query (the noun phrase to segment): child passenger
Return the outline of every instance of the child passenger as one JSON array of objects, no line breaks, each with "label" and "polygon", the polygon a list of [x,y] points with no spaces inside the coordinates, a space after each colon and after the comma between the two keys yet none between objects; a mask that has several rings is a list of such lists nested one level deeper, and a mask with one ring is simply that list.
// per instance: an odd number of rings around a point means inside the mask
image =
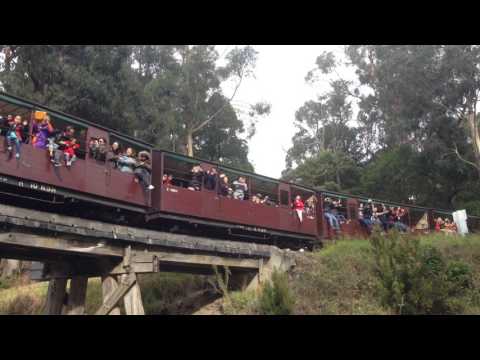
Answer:
[{"label": "child passenger", "polygon": [[15,147],[15,152],[16,152],[15,156],[18,160],[20,157],[21,144],[23,140],[22,135],[23,130],[22,121],[21,117],[17,115],[12,122],[9,123],[7,132],[6,137],[8,147],[7,149],[11,154],[13,149],[13,144]]},{"label": "child passenger", "polygon": [[65,162],[67,167],[71,167],[73,162],[77,159],[76,152],[76,150],[81,147],[80,146],[77,142],[76,138],[71,138],[71,140],[69,140],[65,141],[65,146],[64,150]]},{"label": "child passenger", "polygon": [[240,176],[237,180],[232,183],[234,187],[233,197],[236,199],[242,200],[245,198],[245,194],[248,190],[248,186],[246,182],[246,178],[242,176]]}]

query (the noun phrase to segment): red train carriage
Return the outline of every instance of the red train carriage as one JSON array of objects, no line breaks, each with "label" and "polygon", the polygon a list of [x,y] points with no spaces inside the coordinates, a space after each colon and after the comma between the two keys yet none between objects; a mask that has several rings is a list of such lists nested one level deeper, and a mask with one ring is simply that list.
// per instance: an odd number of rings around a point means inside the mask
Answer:
[{"label": "red train carriage", "polygon": [[[47,209],[80,216],[115,221],[121,219],[126,223],[170,231],[204,233],[213,236],[244,238],[292,247],[311,246],[321,235],[317,220],[317,208],[301,223],[292,211],[292,200],[298,193],[304,197],[315,195],[312,190],[254,174],[240,171],[217,164],[186,157],[165,151],[154,150],[151,145],[81,119],[5,93],[0,93],[0,115],[5,117],[9,114],[21,116],[29,121],[28,137],[32,137],[32,131],[36,111],[47,112],[55,129],[63,129],[67,126],[73,126],[80,145],[78,160],[71,168],[53,166],[45,149],[39,149],[28,143],[21,144],[21,158],[17,159],[6,150],[5,137],[0,137],[0,192],[3,200],[18,203],[23,200],[23,205],[31,206],[34,199],[37,208],[40,201],[47,204]],[[109,161],[99,161],[89,156],[87,145],[92,138],[104,138],[108,148],[115,140],[123,145],[150,152],[152,159],[152,184],[156,188],[150,192],[144,191],[131,174],[119,172]],[[270,197],[270,206],[249,201],[242,201],[219,195],[218,182],[213,190],[191,191],[186,188],[191,167],[200,163],[204,169],[217,168],[219,172],[225,172],[232,180],[241,175],[247,179],[248,189],[245,197],[250,198],[259,192]],[[174,174],[176,185],[166,186],[162,184],[163,173]]]},{"label": "red train carriage", "polygon": [[[219,164],[179,155],[171,152],[155,149],[149,144],[87,121],[5,93],[0,93],[0,116],[19,115],[30,122],[25,137],[31,139],[36,112],[47,112],[55,128],[63,129],[67,126],[73,126],[80,144],[78,159],[72,167],[55,167],[51,162],[46,150],[33,147],[29,141],[21,146],[21,155],[19,160],[6,150],[5,136],[0,136],[0,199],[4,202],[50,211],[167,231],[202,235],[245,239],[258,242],[271,243],[292,248],[311,247],[322,239],[329,239],[337,235],[330,227],[324,216],[324,202],[326,197],[333,197],[341,200],[338,208],[342,235],[367,235],[359,222],[359,205],[367,198],[328,191],[317,192],[309,188],[252,173],[241,171]],[[87,145],[93,138],[104,138],[108,147],[115,142],[138,151],[149,151],[152,159],[152,184],[156,188],[149,193],[133,180],[135,175],[121,172],[108,161],[97,160],[89,155]],[[260,204],[247,200],[237,200],[220,194],[218,180],[213,188],[194,191],[188,189],[192,168],[199,165],[206,170],[214,168],[232,181],[241,176],[245,178],[248,189],[245,195],[248,200],[258,193],[269,198],[268,204]],[[407,208],[407,215],[403,221],[407,227],[419,232],[427,231],[434,228],[433,220],[437,213],[447,214],[451,212],[399,204],[387,204]],[[313,201],[301,223],[292,208],[293,200],[297,195]],[[164,185],[162,179],[165,174],[174,177],[171,185]],[[469,226],[480,225],[480,218],[469,217]]]}]

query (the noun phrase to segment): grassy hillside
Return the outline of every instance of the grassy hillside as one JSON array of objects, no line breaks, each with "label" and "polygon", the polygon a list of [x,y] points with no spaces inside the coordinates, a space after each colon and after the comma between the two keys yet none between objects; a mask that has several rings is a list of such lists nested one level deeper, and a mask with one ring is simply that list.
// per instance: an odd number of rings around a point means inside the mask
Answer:
[{"label": "grassy hillside", "polygon": [[[406,296],[400,290],[398,304],[382,284],[382,275],[385,283],[385,274],[379,273],[374,250],[369,240],[343,240],[312,253],[296,253],[297,266],[287,277],[288,296],[293,298],[293,303],[290,309],[290,314],[338,314],[342,315],[363,314],[389,315],[399,313],[399,306],[403,306],[404,313],[407,306],[402,303],[411,301],[414,305],[416,313],[435,313],[480,314],[480,236],[471,235],[464,238],[441,235],[431,235],[418,238],[419,246],[418,254],[414,256],[413,245],[407,245],[406,249],[400,247],[396,259],[388,258],[396,272],[391,278],[396,279],[391,291],[394,296],[400,287]],[[239,292],[231,294],[223,306],[223,312],[229,314],[259,314],[266,313],[262,308],[264,294],[257,295],[252,293]],[[402,236],[397,239],[382,238],[387,247],[406,239]],[[445,272],[428,272],[434,263]],[[421,255],[425,257],[426,269],[422,264]],[[390,304],[385,304],[384,298],[390,299]],[[463,286],[466,276],[469,284]],[[457,269],[467,269],[467,274]],[[439,267],[441,260],[444,265]],[[279,297],[279,302],[284,301]]]}]

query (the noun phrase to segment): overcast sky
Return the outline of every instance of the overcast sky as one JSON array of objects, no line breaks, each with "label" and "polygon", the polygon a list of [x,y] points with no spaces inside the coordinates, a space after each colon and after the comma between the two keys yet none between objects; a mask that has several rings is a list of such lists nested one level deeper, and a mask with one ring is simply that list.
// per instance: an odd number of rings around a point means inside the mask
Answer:
[{"label": "overcast sky", "polygon": [[[291,147],[291,139],[295,132],[294,122],[296,110],[303,105],[306,101],[314,99],[329,88],[327,80],[311,85],[307,84],[304,79],[307,73],[315,67],[316,58],[324,51],[334,51],[336,55],[343,56],[343,46],[323,45],[255,45],[254,47],[259,53],[254,77],[243,82],[233,102],[234,106],[241,109],[260,101],[265,101],[272,105],[272,112],[257,124],[257,130],[256,134],[249,143],[249,159],[253,164],[257,173],[275,178],[279,178],[285,166],[286,151]],[[220,55],[235,47],[232,45],[218,45],[217,49]],[[233,85],[228,83],[223,86],[225,96],[230,97],[233,91]],[[353,70],[343,70],[340,75],[345,78],[352,78]]]}]

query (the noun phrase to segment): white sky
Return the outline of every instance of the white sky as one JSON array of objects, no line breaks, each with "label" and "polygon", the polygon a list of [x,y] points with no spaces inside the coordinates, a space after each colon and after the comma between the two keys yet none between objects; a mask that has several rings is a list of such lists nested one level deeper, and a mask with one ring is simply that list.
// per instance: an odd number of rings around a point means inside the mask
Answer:
[{"label": "white sky", "polygon": [[[244,79],[233,102],[234,107],[242,109],[261,100],[272,104],[271,114],[257,122],[257,130],[256,134],[249,143],[249,159],[255,167],[255,172],[275,178],[279,178],[285,166],[286,151],[291,147],[291,139],[295,132],[294,121],[296,112],[306,101],[314,99],[319,95],[329,89],[327,80],[310,85],[304,81],[307,72],[315,68],[316,58],[324,51],[332,51],[338,56],[343,56],[343,45],[255,45],[254,47],[259,53],[255,73],[255,78]],[[224,95],[230,97],[233,91],[233,83],[225,83],[223,87]],[[352,79],[354,74],[352,69],[344,69],[339,73],[343,78]],[[217,49],[220,55],[234,48],[234,45],[218,45]]]}]

